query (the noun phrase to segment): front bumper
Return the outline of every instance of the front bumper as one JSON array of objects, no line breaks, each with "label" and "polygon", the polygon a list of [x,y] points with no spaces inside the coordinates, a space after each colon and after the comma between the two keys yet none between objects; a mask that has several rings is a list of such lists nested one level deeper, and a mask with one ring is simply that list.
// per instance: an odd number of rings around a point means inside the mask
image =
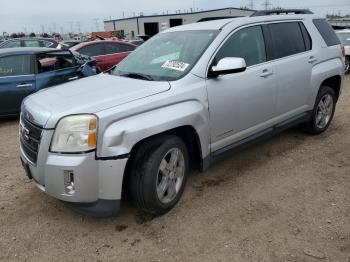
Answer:
[{"label": "front bumper", "polygon": [[[117,213],[120,207],[120,202],[122,191],[123,177],[127,159],[109,160],[104,161],[95,159],[95,152],[84,154],[78,154],[70,155],[49,153],[43,142],[39,148],[38,160],[35,165],[30,162],[21,149],[21,160],[28,176],[39,189],[51,196],[67,203],[73,209],[81,213],[97,216],[108,216]],[[42,141],[46,141],[44,136]]]}]

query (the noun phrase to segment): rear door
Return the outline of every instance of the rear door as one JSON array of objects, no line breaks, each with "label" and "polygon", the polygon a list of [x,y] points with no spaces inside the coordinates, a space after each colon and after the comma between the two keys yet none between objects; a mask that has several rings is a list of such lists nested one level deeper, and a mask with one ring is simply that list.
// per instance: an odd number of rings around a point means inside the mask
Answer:
[{"label": "rear door", "polygon": [[280,22],[268,24],[265,31],[270,58],[273,62],[275,68],[276,82],[278,86],[277,91],[276,111],[280,119],[278,120],[285,120],[301,114],[307,110],[308,106],[307,102],[310,91],[311,74],[313,66],[317,61],[317,57],[312,50],[312,44],[311,39],[305,27],[302,22],[294,21],[296,22]]},{"label": "rear door", "polygon": [[20,107],[23,99],[27,96],[35,92],[36,88],[35,78],[34,74],[33,57],[30,55],[13,55],[11,56],[1,57],[0,60],[0,115],[17,115],[20,111]]}]

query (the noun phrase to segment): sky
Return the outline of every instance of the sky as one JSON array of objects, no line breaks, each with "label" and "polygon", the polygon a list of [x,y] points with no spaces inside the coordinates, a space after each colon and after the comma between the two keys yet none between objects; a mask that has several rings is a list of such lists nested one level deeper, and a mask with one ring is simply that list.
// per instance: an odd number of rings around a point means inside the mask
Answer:
[{"label": "sky", "polygon": [[[205,10],[218,8],[250,6],[251,0],[125,0],[82,0],[78,1],[66,0],[11,0],[7,1],[2,1],[0,12],[0,35],[4,32],[10,33],[13,32],[43,32],[65,32],[76,31],[89,32],[99,30],[103,31],[103,21],[112,18],[119,18],[137,15],[141,12],[145,15],[159,14],[166,12],[172,13],[176,10],[184,11],[192,8],[195,10]],[[273,7],[298,8],[309,8],[315,13],[323,15],[337,13],[346,14],[350,14],[350,0],[269,0]],[[253,0],[255,9],[263,9],[263,4],[266,0]]]}]

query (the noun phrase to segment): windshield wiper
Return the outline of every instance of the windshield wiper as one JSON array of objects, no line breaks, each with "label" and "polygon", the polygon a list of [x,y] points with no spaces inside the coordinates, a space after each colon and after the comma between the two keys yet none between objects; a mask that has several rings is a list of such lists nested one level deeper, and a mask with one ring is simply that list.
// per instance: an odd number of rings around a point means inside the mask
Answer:
[{"label": "windshield wiper", "polygon": [[138,73],[125,73],[127,74],[122,74],[119,76],[132,78],[139,79],[143,79],[149,81],[154,81],[154,78],[152,76],[144,74]]}]

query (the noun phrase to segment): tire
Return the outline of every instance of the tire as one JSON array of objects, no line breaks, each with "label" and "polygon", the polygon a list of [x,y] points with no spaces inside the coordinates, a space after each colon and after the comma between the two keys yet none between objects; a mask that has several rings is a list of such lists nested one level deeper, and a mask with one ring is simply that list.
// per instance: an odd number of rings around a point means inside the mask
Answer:
[{"label": "tire", "polygon": [[[311,116],[309,121],[302,125],[302,130],[310,134],[317,135],[322,133],[326,131],[330,125],[332,121],[335,111],[337,99],[335,93],[333,89],[327,86],[322,86],[317,96],[314,108]],[[322,101],[326,107],[322,107],[321,102]]]},{"label": "tire", "polygon": [[[188,176],[189,166],[189,158],[186,146],[182,140],[175,136],[160,136],[149,141],[143,143],[138,149],[131,162],[128,184],[129,193],[132,201],[138,209],[155,216],[159,216],[168,212],[178,203],[183,193]],[[178,157],[175,165],[171,163],[171,159],[174,160],[177,155]]]},{"label": "tire", "polygon": [[350,56],[346,56],[345,61],[345,74],[349,74],[350,72]]}]

